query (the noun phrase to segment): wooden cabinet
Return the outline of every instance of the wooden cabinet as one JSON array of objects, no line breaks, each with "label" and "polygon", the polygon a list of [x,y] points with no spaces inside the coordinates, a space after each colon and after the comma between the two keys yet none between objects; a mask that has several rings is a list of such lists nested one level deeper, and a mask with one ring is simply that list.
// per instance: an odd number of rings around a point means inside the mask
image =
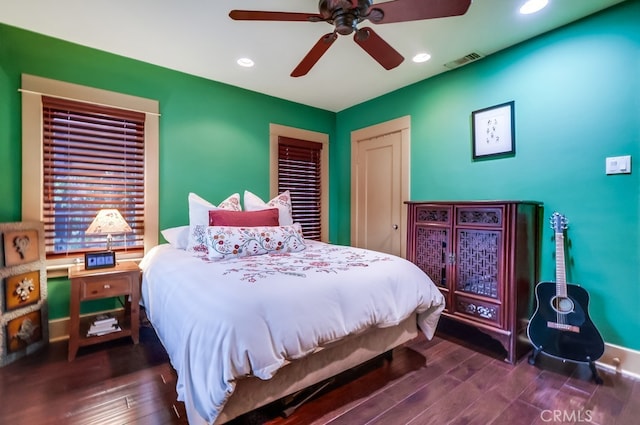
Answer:
[{"label": "wooden cabinet", "polygon": [[439,288],[447,300],[443,317],[474,327],[498,340],[507,352],[506,362],[513,363],[530,349],[526,333],[527,322],[533,311],[533,291],[538,278],[541,203],[535,202],[497,201],[472,202],[408,202],[408,227],[407,258],[423,270]]},{"label": "wooden cabinet", "polygon": [[[91,270],[85,270],[83,266],[73,266],[69,268],[69,277],[71,284],[69,345],[68,360],[73,360],[79,347],[103,342],[119,338],[130,336],[136,345],[139,340],[140,269],[135,263],[131,262],[118,263],[115,268]],[[82,301],[114,297],[124,296],[124,313],[117,318],[121,331],[98,336],[87,336],[87,332],[92,321],[92,316],[80,319],[80,305]]]}]

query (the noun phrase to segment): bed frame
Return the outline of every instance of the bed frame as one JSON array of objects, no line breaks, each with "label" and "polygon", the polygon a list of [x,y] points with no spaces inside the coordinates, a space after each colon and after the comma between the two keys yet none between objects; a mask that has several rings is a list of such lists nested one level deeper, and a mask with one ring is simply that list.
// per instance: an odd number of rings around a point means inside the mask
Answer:
[{"label": "bed frame", "polygon": [[[243,378],[237,382],[235,390],[214,424],[223,424],[243,414],[316,384],[363,363],[400,345],[418,336],[416,317],[414,314],[396,326],[384,328],[374,328],[360,334],[351,336],[326,346],[311,355],[291,362],[283,367],[269,380],[264,380],[254,377]],[[209,425],[197,412],[186,393],[185,405],[190,425]]]}]

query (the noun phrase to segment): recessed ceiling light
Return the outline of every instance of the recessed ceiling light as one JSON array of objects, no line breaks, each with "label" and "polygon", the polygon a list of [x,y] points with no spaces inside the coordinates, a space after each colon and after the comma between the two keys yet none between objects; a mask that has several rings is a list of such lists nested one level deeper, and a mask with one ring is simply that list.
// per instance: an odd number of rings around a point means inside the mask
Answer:
[{"label": "recessed ceiling light", "polygon": [[427,53],[419,53],[414,56],[412,60],[416,63],[420,63],[428,61],[431,57],[431,55]]},{"label": "recessed ceiling light", "polygon": [[237,60],[237,64],[243,67],[253,67],[254,65],[254,61],[248,58],[241,58]]},{"label": "recessed ceiling light", "polygon": [[530,14],[535,13],[547,6],[549,0],[528,0],[521,6],[520,11],[521,14]]}]

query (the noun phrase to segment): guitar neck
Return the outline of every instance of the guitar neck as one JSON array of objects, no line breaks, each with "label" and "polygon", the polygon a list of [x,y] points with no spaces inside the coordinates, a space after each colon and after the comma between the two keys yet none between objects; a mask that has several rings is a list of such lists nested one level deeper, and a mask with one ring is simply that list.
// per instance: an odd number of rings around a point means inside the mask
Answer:
[{"label": "guitar neck", "polygon": [[558,297],[565,298],[567,297],[567,289],[566,278],[565,265],[564,242],[564,237],[563,233],[555,232],[556,258],[556,293]]}]

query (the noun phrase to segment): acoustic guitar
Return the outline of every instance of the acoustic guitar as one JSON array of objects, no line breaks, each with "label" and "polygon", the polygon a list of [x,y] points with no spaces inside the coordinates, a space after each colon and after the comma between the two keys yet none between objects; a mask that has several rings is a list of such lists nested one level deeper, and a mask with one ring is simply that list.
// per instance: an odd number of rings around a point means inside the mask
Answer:
[{"label": "acoustic guitar", "polygon": [[555,234],[556,264],[556,282],[541,282],[536,285],[535,292],[537,307],[528,324],[527,333],[534,350],[529,359],[529,364],[534,364],[539,352],[563,360],[588,363],[596,383],[601,384],[602,380],[597,373],[594,362],[601,357],[604,352],[604,341],[591,320],[588,312],[589,296],[586,290],[575,284],[567,284],[565,274],[564,233],[567,228],[567,222],[566,217],[556,211],[551,218],[551,225]]}]

